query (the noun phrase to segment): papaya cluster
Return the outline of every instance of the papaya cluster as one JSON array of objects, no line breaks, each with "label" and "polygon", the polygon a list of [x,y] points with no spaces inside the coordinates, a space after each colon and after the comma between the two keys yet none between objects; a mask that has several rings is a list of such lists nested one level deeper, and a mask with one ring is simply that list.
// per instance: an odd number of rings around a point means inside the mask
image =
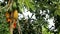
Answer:
[{"label": "papaya cluster", "polygon": [[19,11],[15,10],[11,12],[9,12],[7,11],[5,15],[6,16],[6,20],[8,23],[13,25],[13,28],[16,28],[16,24],[18,17],[18,12]]}]

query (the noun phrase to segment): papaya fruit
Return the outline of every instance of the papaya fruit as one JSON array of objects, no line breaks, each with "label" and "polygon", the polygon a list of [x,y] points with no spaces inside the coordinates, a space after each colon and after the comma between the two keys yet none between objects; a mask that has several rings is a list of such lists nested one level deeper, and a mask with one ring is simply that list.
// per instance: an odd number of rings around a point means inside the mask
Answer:
[{"label": "papaya fruit", "polygon": [[8,17],[9,19],[10,15],[7,11],[5,15],[7,19]]},{"label": "papaya fruit", "polygon": [[15,10],[13,16],[14,19],[17,19],[18,17],[18,12],[19,11]]}]

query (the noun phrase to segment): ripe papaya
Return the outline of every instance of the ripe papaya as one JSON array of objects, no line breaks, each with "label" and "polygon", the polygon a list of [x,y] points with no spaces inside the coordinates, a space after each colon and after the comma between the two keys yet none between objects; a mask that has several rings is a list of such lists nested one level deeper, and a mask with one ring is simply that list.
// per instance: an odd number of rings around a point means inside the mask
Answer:
[{"label": "ripe papaya", "polygon": [[8,17],[9,19],[10,15],[7,11],[5,15],[7,19]]},{"label": "ripe papaya", "polygon": [[14,28],[16,28],[16,22],[14,22],[13,26],[14,24]]},{"label": "ripe papaya", "polygon": [[14,19],[17,19],[18,17],[18,12],[19,11],[15,10],[13,16]]},{"label": "ripe papaya", "polygon": [[13,28],[16,28],[16,20],[14,20],[13,23]]},{"label": "ripe papaya", "polygon": [[7,22],[10,23],[11,21],[11,19],[9,18],[7,18]]}]

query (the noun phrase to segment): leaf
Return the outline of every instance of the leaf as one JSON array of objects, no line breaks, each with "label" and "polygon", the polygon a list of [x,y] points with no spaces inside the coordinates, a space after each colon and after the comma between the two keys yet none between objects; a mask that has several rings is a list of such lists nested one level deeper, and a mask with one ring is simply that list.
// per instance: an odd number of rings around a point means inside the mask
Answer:
[{"label": "leaf", "polygon": [[60,10],[56,10],[54,14],[57,15],[59,15],[60,17]]},{"label": "leaf", "polygon": [[13,6],[14,9],[18,7],[16,7],[16,1],[15,3],[14,1]]},{"label": "leaf", "polygon": [[35,10],[35,6],[31,3],[34,3],[30,1],[32,0],[25,0],[25,4],[29,10],[30,7],[32,10]]},{"label": "leaf", "polygon": [[19,7],[20,12],[24,12],[23,11],[22,8],[23,10],[24,0],[18,0],[19,6]]}]

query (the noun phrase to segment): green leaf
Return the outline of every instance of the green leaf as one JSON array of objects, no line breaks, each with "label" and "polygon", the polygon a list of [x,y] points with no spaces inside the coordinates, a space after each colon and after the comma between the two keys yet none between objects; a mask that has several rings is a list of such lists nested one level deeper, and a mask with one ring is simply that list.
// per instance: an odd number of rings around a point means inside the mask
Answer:
[{"label": "green leaf", "polygon": [[35,10],[35,6],[31,3],[34,3],[30,1],[32,0],[25,0],[25,4],[29,10],[30,7],[32,10]]},{"label": "green leaf", "polygon": [[60,10],[56,10],[55,13],[55,15],[59,15],[60,17]]},{"label": "green leaf", "polygon": [[16,7],[16,1],[15,3],[14,1],[13,6],[14,9],[18,7]]},{"label": "green leaf", "polygon": [[20,12],[24,12],[23,11],[24,0],[18,0],[19,6],[19,8]]}]

